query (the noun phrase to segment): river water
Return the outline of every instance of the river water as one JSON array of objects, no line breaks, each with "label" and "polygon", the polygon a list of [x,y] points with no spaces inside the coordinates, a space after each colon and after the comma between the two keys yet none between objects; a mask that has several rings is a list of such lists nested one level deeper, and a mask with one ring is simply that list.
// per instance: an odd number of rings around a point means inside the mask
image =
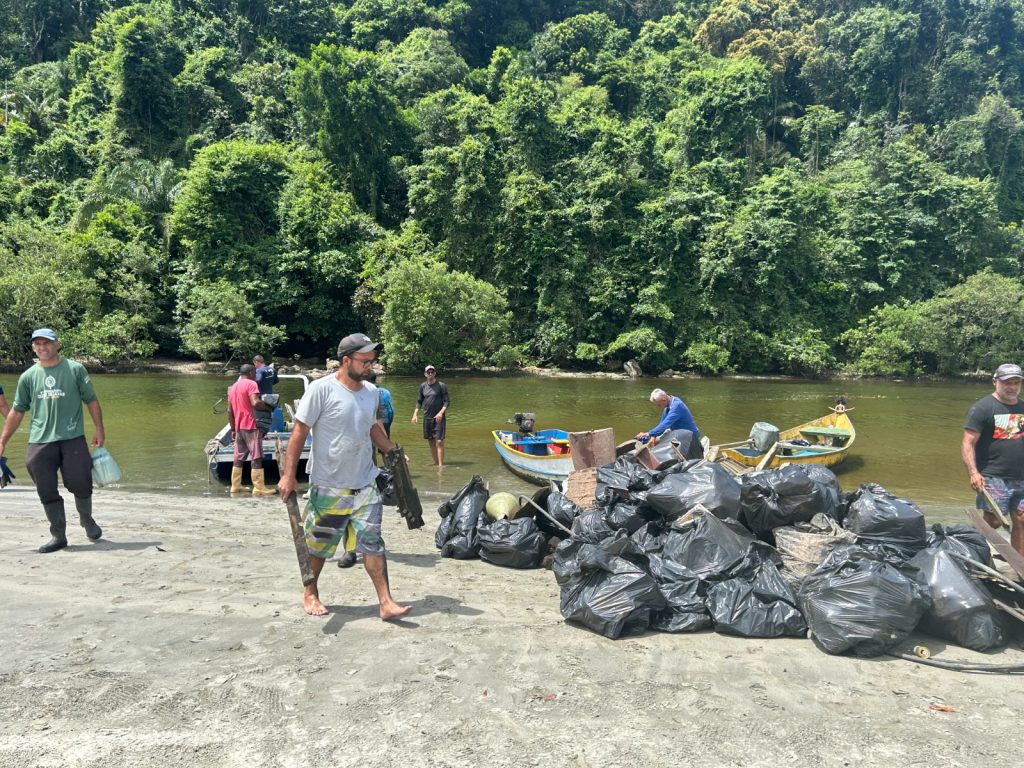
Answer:
[{"label": "river water", "polygon": [[[987,382],[960,383],[738,379],[629,380],[596,378],[441,376],[448,385],[452,402],[448,417],[447,463],[442,472],[432,468],[420,425],[410,424],[419,378],[382,377],[380,382],[392,391],[397,410],[391,436],[407,448],[414,481],[428,504],[452,494],[477,473],[490,482],[491,489],[530,494],[535,489],[506,470],[494,450],[490,433],[518,411],[535,411],[538,429],[550,427],[578,430],[614,427],[617,443],[655,425],[660,415],[647,398],[655,385],[686,400],[701,430],[717,443],[744,439],[755,421],[768,421],[783,429],[822,416],[840,393],[847,398],[858,436],[851,455],[836,469],[845,490],[873,481],[922,505],[932,520],[961,520],[963,507],[974,502],[958,452],[964,416],[971,403],[991,390]],[[92,376],[105,413],[108,447],[126,473],[122,488],[185,494],[224,494],[225,487],[208,479],[204,445],[226,421],[211,407],[233,381],[233,377],[118,374]],[[19,484],[29,482],[24,466],[25,421],[6,452]],[[302,394],[299,381],[283,381],[276,389],[288,400]],[[14,376],[2,379],[7,391],[14,394]],[[87,437],[93,433],[87,416]]]}]

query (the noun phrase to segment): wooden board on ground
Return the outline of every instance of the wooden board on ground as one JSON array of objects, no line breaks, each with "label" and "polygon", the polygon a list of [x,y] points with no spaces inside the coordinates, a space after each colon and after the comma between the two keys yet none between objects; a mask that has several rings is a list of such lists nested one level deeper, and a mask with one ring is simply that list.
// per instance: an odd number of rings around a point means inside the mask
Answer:
[{"label": "wooden board on ground", "polygon": [[569,443],[573,465],[576,470],[604,465],[615,461],[616,455],[616,447],[613,428],[569,433]]},{"label": "wooden board on ground", "polygon": [[596,499],[597,475],[597,467],[574,470],[568,475],[564,485],[564,494],[569,500],[585,509],[592,508]]},{"label": "wooden board on ground", "polygon": [[982,511],[968,508],[966,513],[972,525],[1006,561],[1017,574],[1019,578],[1024,579],[1024,557],[1013,549],[1009,541],[985,522]]}]

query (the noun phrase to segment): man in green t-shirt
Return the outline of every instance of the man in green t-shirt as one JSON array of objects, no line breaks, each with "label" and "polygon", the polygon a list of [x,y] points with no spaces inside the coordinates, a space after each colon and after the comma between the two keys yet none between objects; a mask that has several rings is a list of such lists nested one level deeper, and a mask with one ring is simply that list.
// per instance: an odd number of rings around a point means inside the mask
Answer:
[{"label": "man in green t-shirt", "polygon": [[86,369],[80,363],[61,357],[56,332],[45,327],[33,332],[30,343],[38,362],[20,376],[12,407],[0,436],[0,456],[10,437],[19,428],[25,412],[32,411],[26,465],[35,484],[50,526],[51,540],[38,549],[42,554],[67,547],[64,501],[58,489],[57,474],[59,469],[65,486],[74,496],[81,523],[89,539],[96,540],[102,536],[102,530],[92,517],[92,458],[84,436],[83,403],[88,410],[96,429],[92,443],[96,448],[103,445],[105,437],[101,408]]}]

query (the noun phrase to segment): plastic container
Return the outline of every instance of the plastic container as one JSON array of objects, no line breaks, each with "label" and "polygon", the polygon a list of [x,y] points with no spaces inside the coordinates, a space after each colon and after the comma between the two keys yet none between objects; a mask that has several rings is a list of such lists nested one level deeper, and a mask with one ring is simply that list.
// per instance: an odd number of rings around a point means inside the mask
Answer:
[{"label": "plastic container", "polygon": [[100,447],[95,450],[92,454],[92,477],[94,482],[98,487],[102,487],[120,482],[122,478],[122,473],[120,467],[106,448]]}]

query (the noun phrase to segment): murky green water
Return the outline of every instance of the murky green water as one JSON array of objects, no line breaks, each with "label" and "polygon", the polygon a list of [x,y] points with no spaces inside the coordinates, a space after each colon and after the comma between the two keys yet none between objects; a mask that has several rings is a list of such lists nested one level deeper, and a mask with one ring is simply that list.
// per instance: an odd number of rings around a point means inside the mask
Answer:
[{"label": "murky green water", "polygon": [[[439,473],[430,465],[420,426],[409,424],[420,379],[388,377],[380,381],[391,389],[396,403],[395,439],[407,447],[416,485],[428,500],[453,493],[477,473],[489,481],[493,491],[530,492],[534,489],[505,470],[492,446],[490,430],[501,427],[515,411],[535,411],[538,426],[579,430],[613,426],[618,442],[656,424],[659,412],[647,401],[650,390],[656,385],[685,398],[702,430],[716,443],[746,438],[752,423],[763,419],[784,428],[824,415],[838,393],[847,396],[858,433],[853,453],[838,470],[844,489],[871,480],[926,507],[934,520],[959,518],[961,508],[973,502],[959,457],[959,443],[965,411],[974,400],[990,391],[987,384],[733,380],[623,380],[444,376],[453,400],[448,420],[447,467]],[[160,375],[95,375],[94,380],[105,414],[109,448],[127,475],[123,488],[200,494],[223,493],[225,487],[209,483],[203,446],[226,420],[211,408],[234,378]],[[8,458],[21,483],[29,482],[24,467],[26,421],[8,449]],[[302,384],[290,380],[277,387],[287,399],[299,396]],[[5,390],[13,392],[16,377],[4,376]]]}]

